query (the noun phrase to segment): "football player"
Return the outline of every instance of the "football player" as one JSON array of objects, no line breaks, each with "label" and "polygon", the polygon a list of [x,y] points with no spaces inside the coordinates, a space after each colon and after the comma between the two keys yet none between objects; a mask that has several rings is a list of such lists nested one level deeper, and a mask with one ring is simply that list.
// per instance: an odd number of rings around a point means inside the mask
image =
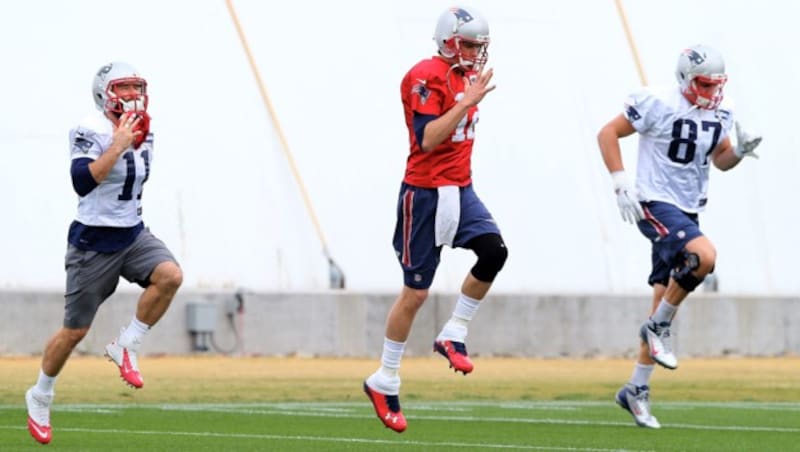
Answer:
[{"label": "football player", "polygon": [[98,111],[86,118],[69,133],[72,183],[78,198],[77,216],[69,228],[67,253],[65,259],[66,276],[64,326],[47,342],[37,383],[26,392],[29,432],[39,442],[45,444],[51,442],[50,408],[54,395],[55,381],[72,351],[87,333],[99,307],[116,289],[120,276],[144,288],[131,322],[105,349],[106,356],[116,364],[124,381],[136,389],[144,385],[138,366],[137,353],[146,333],[164,314],[182,281],[182,272],[175,259],[164,243],[153,235],[142,221],[142,189],[149,176],[153,157],[153,135],[149,130],[147,82],[131,65],[115,61],[101,67],[93,78],[92,95]]},{"label": "football player", "polygon": [[405,176],[400,188],[393,244],[404,275],[404,284],[387,317],[381,367],[365,380],[363,387],[384,425],[398,432],[404,431],[407,425],[399,403],[400,378],[398,373],[403,352],[415,315],[426,299],[436,271],[443,245],[473,250],[478,260],[464,280],[452,315],[433,342],[433,349],[447,359],[451,368],[466,375],[474,369],[465,346],[468,324],[475,314],[507,257],[507,251],[498,226],[473,189],[471,175],[471,156],[479,114],[478,105],[495,86],[490,84],[494,70],[484,68],[488,58],[489,30],[487,21],[477,11],[453,6],[439,16],[434,35],[439,54],[415,64],[403,78],[400,92],[408,131],[409,147]]},{"label": "football player", "polygon": [[[623,220],[637,225],[640,231],[652,244],[652,267],[648,282],[653,288],[651,315],[640,329],[641,347],[631,380],[616,393],[616,402],[632,415],[638,426],[660,429],[659,421],[649,411],[649,382],[655,363],[669,369],[677,369],[678,361],[673,349],[671,323],[680,304],[714,269],[717,249],[700,230],[698,215],[706,207],[710,168],[712,164],[723,172],[732,169],[746,156],[757,157],[754,152],[762,137],[747,133],[740,127],[728,102],[724,102],[723,90],[728,77],[722,56],[716,49],[703,45],[696,45],[681,51],[676,68],[677,86],[665,88],[644,88],[632,94],[624,103],[624,111],[603,127],[598,134],[598,142],[606,166],[611,174],[618,204]],[[639,133],[638,160],[635,188],[630,183],[622,162],[619,139]],[[734,130],[737,135],[736,145],[732,144],[730,135]]]}]

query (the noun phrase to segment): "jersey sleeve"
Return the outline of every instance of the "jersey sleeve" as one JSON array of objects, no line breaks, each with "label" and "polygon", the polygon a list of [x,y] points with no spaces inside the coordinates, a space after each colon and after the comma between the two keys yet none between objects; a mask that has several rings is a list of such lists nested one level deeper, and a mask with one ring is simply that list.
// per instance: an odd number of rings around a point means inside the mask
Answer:
[{"label": "jersey sleeve", "polygon": [[70,131],[69,135],[71,159],[88,158],[95,160],[102,154],[103,150],[101,146],[96,132],[84,126],[78,126]]},{"label": "jersey sleeve", "polygon": [[722,133],[720,139],[720,141],[731,135],[732,130],[734,127],[736,119],[734,106],[734,102],[726,96],[716,112],[716,115],[722,125]]},{"label": "jersey sleeve", "polygon": [[408,75],[410,83],[408,84],[410,91],[408,94],[409,104],[412,111],[421,115],[427,115],[440,116],[444,111],[444,101],[446,97],[446,87],[441,79],[423,66],[421,67],[416,67],[410,71]]},{"label": "jersey sleeve", "polygon": [[659,115],[664,113],[665,107],[655,94],[648,89],[643,89],[628,96],[624,103],[624,111],[623,113],[628,120],[639,133],[647,131],[657,122]]}]

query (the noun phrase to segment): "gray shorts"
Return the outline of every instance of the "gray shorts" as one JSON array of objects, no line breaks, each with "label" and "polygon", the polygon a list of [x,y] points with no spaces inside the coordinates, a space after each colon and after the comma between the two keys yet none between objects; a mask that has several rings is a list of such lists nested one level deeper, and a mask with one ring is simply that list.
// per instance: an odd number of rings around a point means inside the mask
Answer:
[{"label": "gray shorts", "polygon": [[137,237],[131,245],[121,251],[113,253],[101,253],[94,251],[83,251],[69,244],[65,260],[66,280],[64,328],[82,328],[90,326],[98,308],[115,290],[121,276],[132,283],[136,283],[145,288],[151,283],[149,279],[156,266],[163,262],[171,261],[178,263],[163,242],[150,233],[146,227]]}]

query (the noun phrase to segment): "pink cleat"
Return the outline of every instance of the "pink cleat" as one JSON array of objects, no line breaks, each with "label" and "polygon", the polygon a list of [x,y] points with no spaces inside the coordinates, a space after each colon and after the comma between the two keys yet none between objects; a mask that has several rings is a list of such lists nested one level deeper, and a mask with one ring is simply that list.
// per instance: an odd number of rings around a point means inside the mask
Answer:
[{"label": "pink cleat", "polygon": [[32,387],[26,391],[25,397],[28,414],[28,429],[32,437],[41,444],[47,444],[51,442],[52,438],[52,429],[50,423],[50,407],[53,398],[53,394],[47,395],[38,392]]},{"label": "pink cleat", "polygon": [[143,387],[143,378],[138,368],[137,352],[135,348],[128,347],[124,347],[118,344],[118,339],[105,346],[105,356],[116,364],[120,371],[121,378],[129,385],[134,388],[138,389]]}]

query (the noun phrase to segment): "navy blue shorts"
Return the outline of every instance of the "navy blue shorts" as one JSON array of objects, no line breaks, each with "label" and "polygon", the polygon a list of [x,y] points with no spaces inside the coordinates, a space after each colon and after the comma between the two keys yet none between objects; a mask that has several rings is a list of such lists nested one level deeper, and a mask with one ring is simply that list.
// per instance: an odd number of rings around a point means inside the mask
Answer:
[{"label": "navy blue shorts", "polygon": [[[416,289],[426,289],[430,287],[440,260],[441,246],[436,246],[435,235],[435,220],[438,197],[438,189],[421,188],[402,183],[397,208],[397,220],[393,243],[395,251],[404,273],[404,285]],[[460,211],[459,224],[453,243],[454,247],[466,248],[469,241],[478,236],[491,233],[500,235],[499,229],[490,213],[470,186],[460,188]]]},{"label": "navy blue shorts", "polygon": [[645,214],[645,219],[638,222],[638,227],[642,234],[652,242],[652,270],[648,280],[649,285],[659,284],[667,285],[671,270],[682,262],[684,258],[683,252],[687,243],[695,238],[703,235],[699,228],[698,214],[684,212],[672,204],[656,201],[641,203]]}]

